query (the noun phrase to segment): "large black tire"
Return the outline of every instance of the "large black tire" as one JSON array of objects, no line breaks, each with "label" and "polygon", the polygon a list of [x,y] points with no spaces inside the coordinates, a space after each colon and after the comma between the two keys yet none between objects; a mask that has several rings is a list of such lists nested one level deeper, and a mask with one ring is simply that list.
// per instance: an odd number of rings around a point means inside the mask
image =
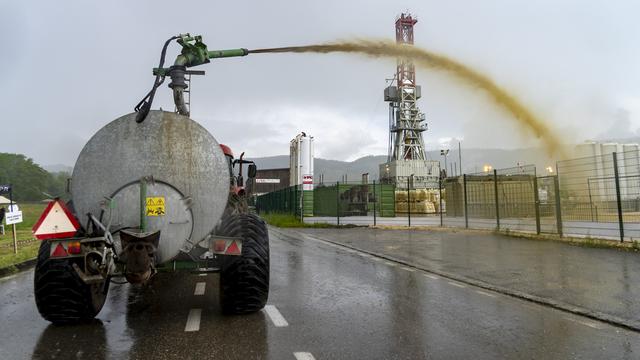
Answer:
[{"label": "large black tire", "polygon": [[[39,250],[35,271],[34,282],[35,299],[38,310],[43,318],[55,324],[65,324],[82,322],[92,320],[102,308],[106,299],[108,288],[104,282],[90,285],[85,284],[76,273],[72,266],[72,261],[78,261],[73,259],[50,259],[50,242],[43,240]],[[81,263],[77,264],[82,267]]]},{"label": "large black tire", "polygon": [[267,228],[264,221],[254,214],[233,214],[223,218],[218,233],[222,236],[243,238],[242,252],[241,256],[223,256],[220,280],[220,301],[223,313],[230,314],[243,314],[255,312],[263,308],[267,302],[269,290],[269,241]]}]

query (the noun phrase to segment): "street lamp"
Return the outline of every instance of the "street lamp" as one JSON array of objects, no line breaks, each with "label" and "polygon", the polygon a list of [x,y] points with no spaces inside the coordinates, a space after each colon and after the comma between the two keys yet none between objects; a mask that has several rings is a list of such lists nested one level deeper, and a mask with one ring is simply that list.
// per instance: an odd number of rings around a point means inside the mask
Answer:
[{"label": "street lamp", "polygon": [[440,154],[442,156],[444,156],[445,167],[444,168],[446,174],[447,168],[447,156],[449,152],[449,149],[441,149]]}]

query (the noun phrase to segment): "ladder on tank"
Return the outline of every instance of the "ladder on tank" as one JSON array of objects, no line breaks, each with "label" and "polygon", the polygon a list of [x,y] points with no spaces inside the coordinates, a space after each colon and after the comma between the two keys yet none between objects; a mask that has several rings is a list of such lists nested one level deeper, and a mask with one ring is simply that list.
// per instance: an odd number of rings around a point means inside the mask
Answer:
[{"label": "ladder on tank", "polygon": [[[205,71],[193,70],[187,70],[185,73],[185,82],[187,86],[183,91],[185,98],[185,104],[187,108],[188,114],[188,116],[190,116],[191,104],[191,76],[194,75],[205,75]],[[174,112],[178,112],[177,107],[174,107]]]}]

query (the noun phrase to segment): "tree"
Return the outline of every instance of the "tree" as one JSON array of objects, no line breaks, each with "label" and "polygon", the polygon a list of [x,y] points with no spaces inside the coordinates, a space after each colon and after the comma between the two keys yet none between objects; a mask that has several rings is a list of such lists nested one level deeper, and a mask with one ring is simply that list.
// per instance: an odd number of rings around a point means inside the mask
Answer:
[{"label": "tree", "polygon": [[51,174],[38,165],[31,159],[22,154],[0,153],[0,184],[13,184],[13,196],[15,201],[39,201],[50,196],[46,195],[59,196],[65,195],[66,179],[70,175],[66,173],[61,173]]}]

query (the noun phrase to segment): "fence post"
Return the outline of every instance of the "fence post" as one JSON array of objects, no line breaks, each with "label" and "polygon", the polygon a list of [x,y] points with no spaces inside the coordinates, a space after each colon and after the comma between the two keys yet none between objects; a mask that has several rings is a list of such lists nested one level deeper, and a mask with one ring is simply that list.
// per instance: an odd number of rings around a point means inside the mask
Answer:
[{"label": "fence post", "polygon": [[613,151],[613,161],[615,180],[616,195],[617,203],[618,218],[620,237],[620,241],[623,242],[624,240],[624,225],[622,208],[621,199],[620,187],[619,178],[619,172],[618,168],[617,153]]},{"label": "fence post", "polygon": [[336,184],[336,209],[337,221],[337,225],[340,225],[340,204],[339,197],[340,193],[339,188],[339,181],[337,181]]},{"label": "fence post", "polygon": [[410,180],[408,176],[407,181],[407,195],[408,215],[408,227],[411,227],[411,221],[410,196]]},{"label": "fence post", "polygon": [[463,174],[463,184],[464,204],[464,208],[465,224],[465,228],[468,228],[468,215],[467,196],[467,175],[465,174]]},{"label": "fence post", "polygon": [[376,194],[376,182],[377,181],[373,180],[373,195],[374,199],[373,206],[373,214],[374,226],[376,226],[377,225],[376,220],[376,203],[378,198]]},{"label": "fence post", "polygon": [[561,210],[561,197],[559,183],[559,174],[557,171],[557,164],[556,167],[556,176],[554,176],[555,199],[556,211],[557,232],[561,238],[563,235],[563,228]]},{"label": "fence post", "polygon": [[536,233],[539,235],[541,232],[540,214],[539,207],[539,197],[538,188],[537,175],[534,175],[533,179],[534,195],[535,216],[536,218]]},{"label": "fence post", "polygon": [[443,224],[443,208],[442,189],[442,176],[440,176],[439,179],[439,203],[440,221],[440,225],[442,228]]},{"label": "fence post", "polygon": [[494,188],[495,206],[496,220],[497,230],[500,230],[500,221],[499,202],[498,183],[497,170],[495,169],[493,170],[494,174]]},{"label": "fence post", "polygon": [[[16,223],[12,224],[12,234],[13,242],[14,254],[18,255],[18,246],[16,228]],[[13,184],[9,184],[10,207],[11,211],[14,204],[13,201],[12,191],[13,187]],[[141,213],[143,212],[142,210]]]},{"label": "fence post", "polygon": [[301,223],[304,223],[304,185],[305,184],[301,185],[300,200],[300,217]]}]

